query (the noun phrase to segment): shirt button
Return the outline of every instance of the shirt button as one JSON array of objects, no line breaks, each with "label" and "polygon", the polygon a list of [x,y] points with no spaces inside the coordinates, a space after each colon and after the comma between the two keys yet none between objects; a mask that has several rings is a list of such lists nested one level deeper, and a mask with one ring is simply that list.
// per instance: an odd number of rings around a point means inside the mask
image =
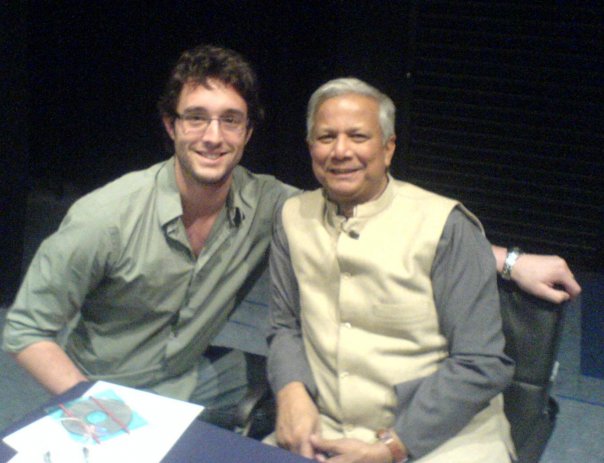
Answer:
[{"label": "shirt button", "polygon": [[342,278],[347,279],[349,279],[351,276],[351,274],[347,272],[343,272],[345,273],[342,273]]},{"label": "shirt button", "polygon": [[346,322],[342,324],[343,327],[349,329],[352,327],[351,323],[347,322]]},{"label": "shirt button", "polygon": [[341,372],[340,372],[339,376],[341,377],[339,378],[345,378],[349,376],[349,372],[345,371]]},{"label": "shirt button", "polygon": [[353,431],[354,427],[352,424],[345,424],[344,427],[345,432],[349,432],[348,433]]}]

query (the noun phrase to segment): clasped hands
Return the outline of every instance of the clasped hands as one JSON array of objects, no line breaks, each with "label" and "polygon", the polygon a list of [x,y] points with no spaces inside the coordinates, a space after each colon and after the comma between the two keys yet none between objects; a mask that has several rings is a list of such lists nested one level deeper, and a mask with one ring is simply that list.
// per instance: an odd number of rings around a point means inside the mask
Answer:
[{"label": "clasped hands", "polygon": [[387,446],[380,442],[369,444],[356,439],[343,438],[339,439],[325,439],[321,437],[319,414],[318,410],[303,384],[298,382],[293,382],[281,389],[277,394],[277,413],[276,436],[279,446],[300,455],[320,462],[337,463],[388,463],[392,462],[392,456]]}]

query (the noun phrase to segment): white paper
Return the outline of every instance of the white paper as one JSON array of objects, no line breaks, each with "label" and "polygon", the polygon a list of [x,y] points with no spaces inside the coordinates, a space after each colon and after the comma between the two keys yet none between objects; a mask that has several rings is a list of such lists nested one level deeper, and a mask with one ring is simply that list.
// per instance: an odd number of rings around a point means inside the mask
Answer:
[{"label": "white paper", "polygon": [[[102,440],[100,444],[93,441],[84,443],[75,440],[56,417],[46,416],[4,438],[4,442],[16,450],[17,454],[9,463],[33,463],[37,462],[66,463],[80,462],[97,463],[113,463],[128,461],[148,463],[159,462],[168,452],[195,418],[204,410],[202,406],[173,399],[98,380],[81,398],[103,395],[112,390],[140,419],[138,425],[127,434],[122,432],[108,440]],[[83,454],[86,447],[88,455]]]}]

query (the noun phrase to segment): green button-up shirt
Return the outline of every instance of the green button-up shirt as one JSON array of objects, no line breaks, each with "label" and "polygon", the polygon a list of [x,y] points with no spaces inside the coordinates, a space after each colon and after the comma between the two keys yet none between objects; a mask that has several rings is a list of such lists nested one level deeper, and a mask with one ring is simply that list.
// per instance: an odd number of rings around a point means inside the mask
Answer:
[{"label": "green button-up shirt", "polygon": [[145,387],[186,400],[196,381],[196,366],[200,356],[223,325],[253,275],[265,262],[274,213],[278,206],[293,190],[270,176],[252,174],[240,166],[235,169],[232,187],[225,206],[221,212],[201,253],[196,257],[191,250],[182,220],[182,209],[172,158],[143,171],[128,174],[80,199],[71,208],[57,231],[43,242],[34,258],[14,303],[7,315],[3,346],[6,351],[18,352],[33,343],[44,340],[53,340],[69,321],[80,315],[66,342],[65,350],[74,363],[91,379],[102,379],[135,387]]}]

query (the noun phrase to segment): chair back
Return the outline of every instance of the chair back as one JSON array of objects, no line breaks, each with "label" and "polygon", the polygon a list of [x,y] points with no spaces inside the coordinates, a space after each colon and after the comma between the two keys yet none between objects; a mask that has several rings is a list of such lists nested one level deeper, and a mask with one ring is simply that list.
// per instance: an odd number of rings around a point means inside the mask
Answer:
[{"label": "chair back", "polygon": [[511,426],[511,433],[518,455],[518,463],[537,463],[553,431],[559,406],[550,394],[557,367],[556,360],[561,338],[565,304],[555,304],[528,295],[511,283],[499,280],[499,290],[503,323],[503,330],[506,341],[505,353],[517,362],[512,384],[504,391],[505,413]]}]

